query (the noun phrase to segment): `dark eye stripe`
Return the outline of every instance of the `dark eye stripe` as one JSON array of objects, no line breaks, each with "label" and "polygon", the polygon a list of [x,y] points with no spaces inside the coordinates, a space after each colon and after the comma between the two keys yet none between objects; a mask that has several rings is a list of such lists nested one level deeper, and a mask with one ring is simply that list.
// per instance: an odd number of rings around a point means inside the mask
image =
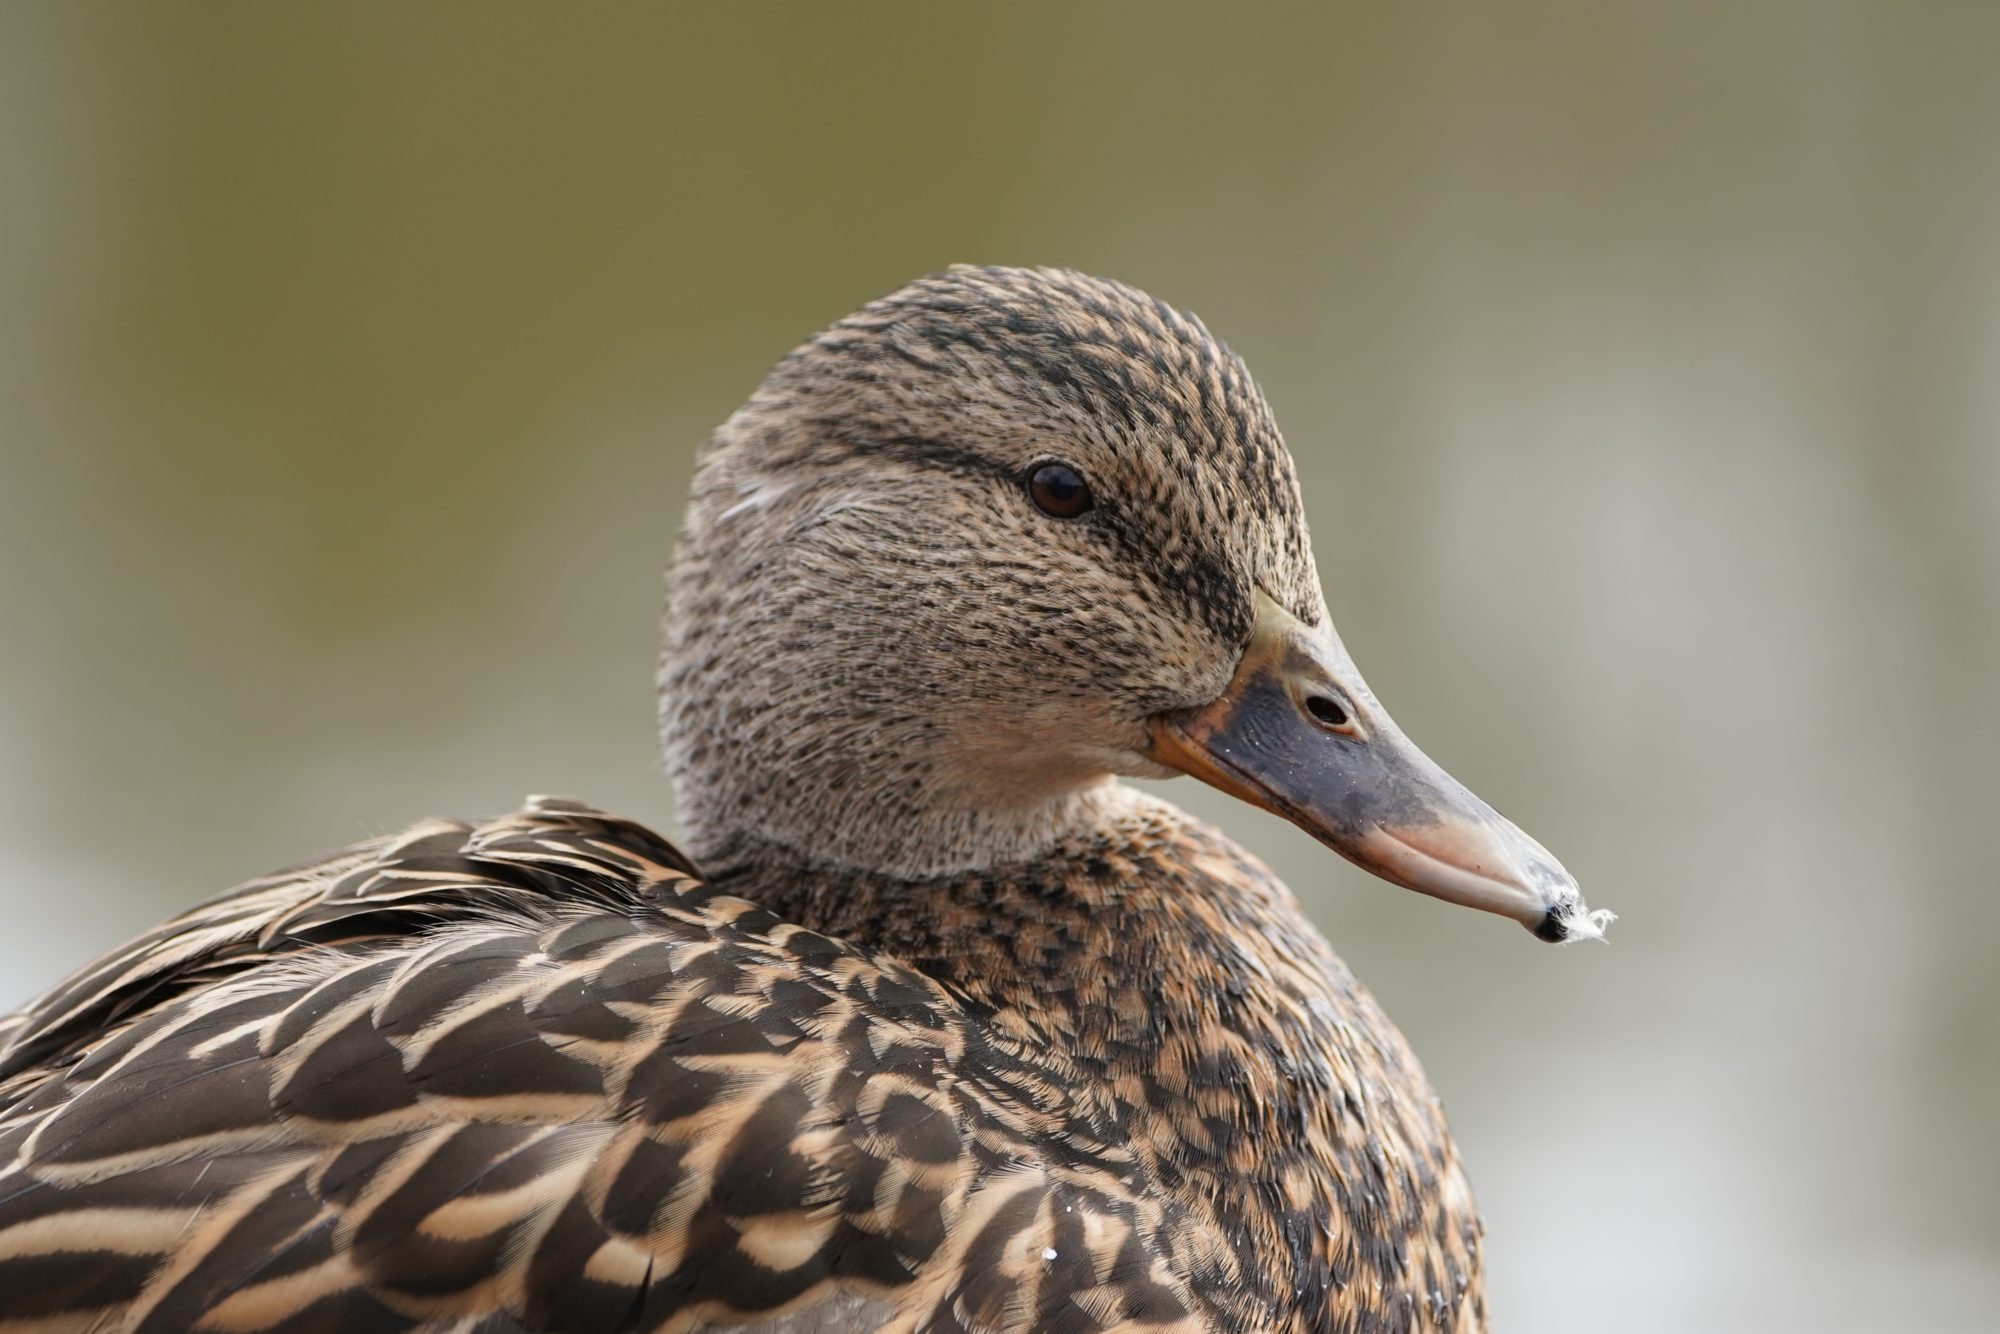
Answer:
[{"label": "dark eye stripe", "polygon": [[1068,465],[1057,462],[1046,462],[1036,466],[1028,473],[1027,488],[1031,499],[1044,513],[1057,518],[1075,518],[1090,510],[1094,502],[1088,485],[1080,474]]}]

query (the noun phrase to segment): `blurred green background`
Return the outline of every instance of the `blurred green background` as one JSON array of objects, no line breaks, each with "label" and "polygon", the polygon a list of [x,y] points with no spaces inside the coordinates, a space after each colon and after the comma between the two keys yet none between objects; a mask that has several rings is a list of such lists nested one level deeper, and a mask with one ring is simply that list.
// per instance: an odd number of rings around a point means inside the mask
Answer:
[{"label": "blurred green background", "polygon": [[1449,1104],[1488,1217],[1499,1324],[1515,1331],[1991,1331],[2000,1307],[2000,997],[1993,763],[2000,732],[2000,5],[1878,3],[935,7],[4,4],[0,18],[0,975],[10,1004],[153,919],[237,880],[429,813],[493,813],[551,789],[671,827],[650,695],[659,590],[696,445],[798,338],[879,293],[955,260],[1063,264],[1124,278],[1200,314],[1258,370],[1299,460],[1330,603],[1370,680],[1429,751],[1558,852],[1620,921],[1609,946],[1551,951],[1505,923],[1386,889],[1284,826],[1180,783],[1167,789],[1271,858],[1409,1033]]}]

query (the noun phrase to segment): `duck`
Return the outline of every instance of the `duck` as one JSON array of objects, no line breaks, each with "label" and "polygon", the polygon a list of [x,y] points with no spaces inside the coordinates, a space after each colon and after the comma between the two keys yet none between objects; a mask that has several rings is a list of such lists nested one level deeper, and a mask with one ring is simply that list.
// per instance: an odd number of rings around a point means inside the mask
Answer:
[{"label": "duck", "polygon": [[1557,860],[1410,743],[1357,673],[1326,608],[1292,460],[1256,381],[1199,320],[1129,286],[1067,270],[955,266],[866,305],[787,354],[702,451],[670,581],[658,713],[682,839],[560,797],[487,821],[434,820],[250,882],[139,935],[0,1021],[0,1331],[511,1334],[1206,1331],[1476,1331],[1486,1328],[1482,1222],[1437,1097],[1404,1039],[1269,869],[1218,830],[1122,780],[1189,775],[1295,823],[1387,882],[1516,920],[1546,942],[1601,938],[1606,922]]}]

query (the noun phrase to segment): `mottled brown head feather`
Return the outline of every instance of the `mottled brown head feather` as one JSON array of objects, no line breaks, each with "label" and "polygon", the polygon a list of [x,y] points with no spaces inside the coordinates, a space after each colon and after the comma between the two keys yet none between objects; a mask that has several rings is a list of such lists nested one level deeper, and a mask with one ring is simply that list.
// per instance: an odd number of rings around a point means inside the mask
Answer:
[{"label": "mottled brown head feather", "polygon": [[[1067,271],[961,267],[917,282],[839,321],[788,355],[716,436],[703,459],[673,584],[661,691],[669,762],[698,854],[752,833],[839,864],[923,874],[1027,856],[1098,812],[1095,787],[1109,774],[1162,776],[1140,753],[1146,716],[1214,698],[1242,652],[1260,584],[1312,625],[1325,618],[1291,460],[1248,370],[1195,319],[1124,285]],[[1045,461],[1066,462],[1086,478],[1097,503],[1080,519],[1054,520],[1031,504],[1023,479]]]}]

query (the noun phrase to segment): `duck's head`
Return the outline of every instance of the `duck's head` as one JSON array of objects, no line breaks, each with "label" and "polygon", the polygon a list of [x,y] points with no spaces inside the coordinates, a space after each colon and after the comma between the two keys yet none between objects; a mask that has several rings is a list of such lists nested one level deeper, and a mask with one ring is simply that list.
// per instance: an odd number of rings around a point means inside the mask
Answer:
[{"label": "duck's head", "polygon": [[662,686],[664,732],[683,819],[698,855],[726,857],[766,844],[808,861],[921,879],[1036,857],[1103,818],[1115,775],[1161,777],[1182,771],[1292,820],[1356,863],[1401,886],[1512,917],[1551,941],[1601,934],[1603,915],[1586,912],[1574,881],[1545,850],[1435,765],[1402,734],[1357,673],[1325,610],[1290,456],[1249,372],[1194,319],[1125,286],[1069,272],[961,268],[916,282],[835,324],[790,354],[718,433],[700,467],[675,575]]}]

